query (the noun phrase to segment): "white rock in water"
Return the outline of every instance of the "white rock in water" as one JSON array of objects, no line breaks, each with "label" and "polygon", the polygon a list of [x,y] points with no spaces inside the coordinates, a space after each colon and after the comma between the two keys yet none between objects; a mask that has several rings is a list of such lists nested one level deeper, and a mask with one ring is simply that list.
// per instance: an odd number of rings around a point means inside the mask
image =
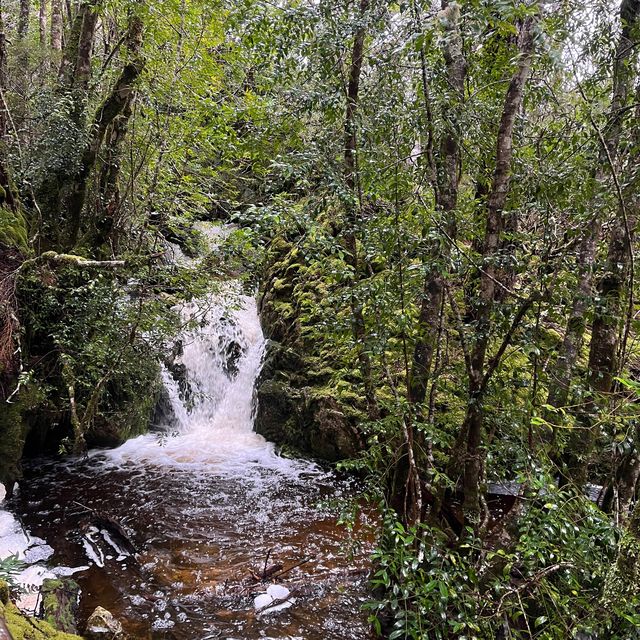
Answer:
[{"label": "white rock in water", "polygon": [[266,594],[261,594],[254,598],[254,606],[256,610],[258,610],[268,606],[273,602],[273,598],[269,595],[265,593]]},{"label": "white rock in water", "polygon": [[290,593],[289,589],[281,585],[274,584],[267,587],[267,594],[274,600],[287,599]]},{"label": "white rock in water", "polygon": [[[266,593],[258,595],[254,600],[254,608],[262,613],[273,613],[287,608],[291,606],[295,603],[295,598],[289,598],[290,590],[281,585],[270,585],[267,589]],[[270,606],[274,601],[279,601],[274,606]],[[286,598],[288,598],[285,602],[280,602]]]},{"label": "white rock in water", "polygon": [[3,502],[6,496],[6,487],[3,485],[5,484],[0,483],[0,502]]}]

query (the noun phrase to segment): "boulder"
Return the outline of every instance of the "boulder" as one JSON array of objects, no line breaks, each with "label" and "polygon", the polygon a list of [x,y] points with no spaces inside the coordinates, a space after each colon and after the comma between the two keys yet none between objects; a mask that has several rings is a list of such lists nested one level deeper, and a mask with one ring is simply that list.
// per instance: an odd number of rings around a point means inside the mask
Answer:
[{"label": "boulder", "polygon": [[55,628],[68,633],[77,633],[76,618],[78,606],[78,595],[80,591],[79,585],[73,580],[69,578],[44,579],[41,590],[43,613],[44,619]]},{"label": "boulder", "polygon": [[106,639],[113,640],[125,640],[126,638],[122,625],[109,611],[100,606],[98,606],[89,617],[85,632],[85,637],[89,640],[102,640]]}]

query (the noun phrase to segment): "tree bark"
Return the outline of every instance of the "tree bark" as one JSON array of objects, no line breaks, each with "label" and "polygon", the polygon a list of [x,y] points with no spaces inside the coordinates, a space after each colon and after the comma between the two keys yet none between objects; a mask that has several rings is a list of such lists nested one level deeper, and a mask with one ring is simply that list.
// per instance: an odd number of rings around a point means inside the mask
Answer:
[{"label": "tree bark", "polygon": [[60,70],[60,91],[66,91],[75,90],[86,91],[90,77],[92,47],[98,15],[97,10],[103,0],[84,0],[80,5],[72,23],[68,40],[65,45]]},{"label": "tree bark", "polygon": [[0,92],[1,96],[0,103],[0,186],[4,192],[0,205],[8,206],[13,211],[17,210],[18,206],[17,198],[15,197],[10,178],[9,168],[5,162],[6,156],[4,152],[5,140],[8,131],[9,119],[9,114],[7,110],[6,96],[7,82],[7,41],[3,14],[1,4],[0,6]]},{"label": "tree bark", "polygon": [[[567,404],[573,373],[582,349],[586,324],[586,318],[593,296],[592,289],[593,267],[595,261],[597,244],[601,226],[600,217],[595,215],[582,236],[577,255],[576,265],[578,277],[576,290],[573,301],[562,344],[560,346],[556,362],[550,374],[547,404],[553,407],[560,408]],[[554,417],[551,412],[547,412],[546,417],[548,421],[553,421]]]},{"label": "tree bark", "polygon": [[143,70],[145,62],[142,53],[143,24],[140,16],[132,15],[129,21],[127,36],[127,48],[130,58],[113,87],[110,94],[101,105],[94,118],[89,141],[83,153],[80,170],[71,182],[65,205],[66,216],[70,224],[70,236],[71,246],[77,242],[87,190],[88,179],[96,164],[99,151],[108,130],[117,118],[130,115],[129,108],[135,96],[135,85]]},{"label": "tree bark", "polygon": [[[359,260],[357,244],[357,225],[358,211],[361,204],[358,191],[357,176],[357,118],[359,107],[359,90],[364,54],[364,45],[366,33],[365,21],[371,0],[359,0],[359,22],[354,35],[347,89],[347,98],[344,133],[344,151],[343,160],[345,184],[348,191],[345,209],[345,223],[343,229],[343,238],[346,251],[345,259],[351,270],[351,281],[348,286],[354,287],[359,277]],[[369,414],[373,417],[377,414],[377,409],[371,360],[367,351],[367,332],[362,306],[353,291],[351,297],[352,321],[355,340]]]},{"label": "tree bark", "polygon": [[63,17],[61,0],[51,0],[50,42],[52,50],[57,51],[62,51],[63,45]]},{"label": "tree bark", "polygon": [[39,36],[40,46],[44,49],[46,45],[47,33],[47,4],[46,0],[40,0],[39,11]]},{"label": "tree bark", "polygon": [[20,5],[18,21],[17,26],[17,31],[18,39],[22,41],[26,39],[28,33],[30,13],[30,0],[20,0]]},{"label": "tree bark", "polygon": [[447,263],[450,253],[450,240],[456,236],[455,210],[457,205],[459,180],[460,146],[459,116],[464,99],[464,84],[466,73],[466,61],[464,57],[462,37],[460,31],[460,12],[457,4],[442,0],[442,9],[448,13],[445,23],[444,52],[447,80],[452,92],[447,96],[443,119],[447,124],[441,141],[439,158],[437,165],[434,189],[436,196],[436,211],[443,214],[444,237],[444,242],[436,242],[429,250],[425,262],[429,266],[425,277],[417,326],[418,337],[415,344],[410,378],[408,382],[408,397],[410,402],[419,405],[424,402],[435,352],[437,347],[439,319],[445,290],[445,276],[442,262]]},{"label": "tree bark", "polygon": [[462,437],[466,440],[463,479],[465,521],[474,527],[479,524],[481,511],[480,488],[483,463],[482,436],[484,416],[483,399],[488,381],[485,374],[486,354],[491,334],[492,314],[495,299],[496,279],[496,270],[495,258],[500,247],[503,224],[503,210],[509,193],[513,152],[513,132],[516,116],[522,104],[526,82],[529,76],[533,57],[535,20],[531,16],[524,21],[520,35],[519,58],[516,71],[512,77],[506,95],[497,137],[496,160],[493,180],[486,207],[486,227],[483,246],[483,257],[478,296],[472,313],[476,319],[476,333],[470,356],[467,412],[461,430]]}]

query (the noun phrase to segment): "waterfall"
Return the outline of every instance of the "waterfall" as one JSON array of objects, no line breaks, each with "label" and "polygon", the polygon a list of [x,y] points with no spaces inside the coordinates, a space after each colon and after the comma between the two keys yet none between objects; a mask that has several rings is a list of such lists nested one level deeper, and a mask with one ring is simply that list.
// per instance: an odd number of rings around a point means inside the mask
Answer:
[{"label": "waterfall", "polygon": [[173,466],[203,467],[224,473],[243,472],[249,466],[254,465],[289,471],[298,465],[275,455],[274,446],[253,430],[254,386],[260,371],[265,345],[255,299],[241,293],[236,283],[230,283],[219,293],[204,300],[186,303],[179,309],[184,328],[176,344],[178,353],[172,366],[163,366],[162,377],[173,420],[161,426],[160,433],[152,433],[131,440],[105,455],[113,462],[134,462]]}]

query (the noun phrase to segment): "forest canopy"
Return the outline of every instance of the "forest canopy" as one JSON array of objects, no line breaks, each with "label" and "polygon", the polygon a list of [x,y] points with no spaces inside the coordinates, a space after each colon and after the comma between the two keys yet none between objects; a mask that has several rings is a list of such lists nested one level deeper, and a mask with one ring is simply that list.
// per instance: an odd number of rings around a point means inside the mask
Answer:
[{"label": "forest canopy", "polygon": [[[640,365],[636,232],[640,199],[640,0],[441,0],[316,0],[144,0],[3,0],[0,9],[0,371],[2,480],[15,478],[23,449],[82,453],[91,444],[114,444],[146,428],[156,397],[139,391],[159,388],[158,369],[177,330],[176,302],[192,299],[232,275],[258,294],[270,338],[296,354],[296,383],[343,418],[350,443],[341,467],[366,479],[368,499],[379,505],[380,518],[369,607],[373,632],[387,638],[636,638],[640,624],[640,427],[638,405]],[[223,246],[210,255],[196,221],[223,221],[234,227]],[[196,269],[173,262],[167,243],[203,260]],[[323,458],[318,446],[287,443]]]}]

